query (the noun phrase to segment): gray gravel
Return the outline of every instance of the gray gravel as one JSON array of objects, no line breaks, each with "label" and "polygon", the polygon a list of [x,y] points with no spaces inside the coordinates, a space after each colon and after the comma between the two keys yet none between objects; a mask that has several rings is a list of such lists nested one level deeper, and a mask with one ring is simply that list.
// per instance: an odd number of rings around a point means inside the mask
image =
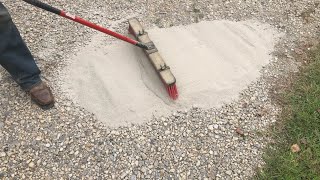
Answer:
[{"label": "gray gravel", "polygon": [[125,21],[128,17],[139,16],[147,27],[167,27],[192,23],[205,20],[226,19],[235,21],[253,19],[268,23],[287,34],[277,46],[272,63],[262,70],[262,77],[243,91],[238,100],[219,108],[203,109],[195,107],[164,117],[152,119],[145,125],[111,129],[98,122],[92,114],[74,104],[59,92],[60,77],[56,76],[66,64],[66,59],[76,52],[78,47],[87,43],[95,32],[83,27],[42,11],[37,10],[19,1],[5,0],[18,27],[37,60],[45,78],[53,87],[58,102],[55,108],[49,111],[43,111],[30,102],[29,97],[15,84],[4,70],[0,69],[0,178],[9,179],[130,179],[247,179],[253,176],[256,169],[263,165],[262,154],[264,148],[273,140],[269,138],[268,128],[277,121],[277,116],[281,110],[276,104],[271,95],[280,92],[273,86],[291,72],[296,71],[303,61],[296,61],[295,55],[303,55],[302,49],[310,47],[319,36],[320,13],[318,0],[304,0],[294,1],[280,0],[276,1],[210,0],[195,1],[193,0],[177,1],[109,0],[111,1],[93,0],[89,1],[81,0],[74,2],[64,0],[58,1],[49,0],[45,1],[68,10],[85,18],[125,33],[127,26]]}]

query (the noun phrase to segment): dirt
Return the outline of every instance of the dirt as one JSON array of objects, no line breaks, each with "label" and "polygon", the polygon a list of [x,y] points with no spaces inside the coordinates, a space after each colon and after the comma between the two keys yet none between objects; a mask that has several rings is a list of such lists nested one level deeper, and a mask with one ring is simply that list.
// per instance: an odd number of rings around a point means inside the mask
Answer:
[{"label": "dirt", "polygon": [[134,46],[118,41],[111,44],[106,42],[102,35],[97,34],[89,45],[82,48],[72,59],[72,64],[67,68],[64,88],[72,100],[96,115],[98,119],[106,123],[110,126],[120,126],[144,122],[154,116],[165,115],[173,111],[189,108],[194,105],[205,108],[217,107],[236,99],[241,91],[258,78],[261,70],[269,61],[275,44],[280,34],[268,25],[253,21],[234,22],[230,21],[205,21],[187,26],[180,26],[163,29],[156,28],[148,31],[150,36],[157,46],[161,54],[176,76],[179,93],[179,99],[175,101],[170,100],[161,82],[142,51]]}]

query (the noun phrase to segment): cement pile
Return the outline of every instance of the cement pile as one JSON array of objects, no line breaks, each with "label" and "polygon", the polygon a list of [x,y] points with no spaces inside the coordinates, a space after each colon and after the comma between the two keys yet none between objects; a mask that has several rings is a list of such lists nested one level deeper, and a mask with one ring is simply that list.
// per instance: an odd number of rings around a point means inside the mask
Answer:
[{"label": "cement pile", "polygon": [[180,97],[174,102],[169,99],[163,86],[142,51],[134,46],[118,41],[108,46],[100,34],[92,39],[91,43],[80,51],[72,60],[72,64],[66,68],[68,76],[64,88],[75,102],[96,115],[98,119],[112,126],[119,126],[134,123],[142,123],[154,116],[168,115],[171,111],[188,108],[195,105],[205,108],[218,107],[235,99],[242,90],[259,77],[261,68],[268,63],[278,36],[276,31],[267,25],[252,21],[237,22],[223,21],[213,21],[163,29],[148,30],[150,36],[157,46],[163,57],[172,70],[177,79],[177,85]]}]

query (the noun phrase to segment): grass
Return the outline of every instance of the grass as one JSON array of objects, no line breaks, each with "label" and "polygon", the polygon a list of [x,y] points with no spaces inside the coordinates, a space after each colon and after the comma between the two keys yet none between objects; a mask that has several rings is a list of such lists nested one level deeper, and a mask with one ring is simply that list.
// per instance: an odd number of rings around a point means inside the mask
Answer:
[{"label": "grass", "polygon": [[[285,103],[282,115],[283,121],[275,127],[274,136],[277,142],[269,148],[265,154],[266,166],[257,174],[257,179],[320,179],[320,46],[312,54],[310,64],[303,68],[302,72],[298,76],[290,89],[285,92],[281,97],[281,98]],[[290,148],[294,144],[299,144],[301,151],[296,153],[293,153]]]}]

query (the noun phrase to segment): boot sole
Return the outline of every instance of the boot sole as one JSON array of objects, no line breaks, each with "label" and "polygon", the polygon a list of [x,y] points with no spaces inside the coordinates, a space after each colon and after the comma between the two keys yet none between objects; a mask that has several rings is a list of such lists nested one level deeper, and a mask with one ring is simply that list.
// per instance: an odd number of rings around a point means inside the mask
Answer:
[{"label": "boot sole", "polygon": [[54,102],[50,104],[46,105],[42,105],[37,102],[34,100],[32,100],[32,102],[39,106],[42,110],[48,110],[52,108],[53,106],[54,108]]},{"label": "boot sole", "polygon": [[40,108],[42,108],[44,110],[48,110],[54,107],[54,103],[51,104],[42,106],[40,105],[39,104]]}]

